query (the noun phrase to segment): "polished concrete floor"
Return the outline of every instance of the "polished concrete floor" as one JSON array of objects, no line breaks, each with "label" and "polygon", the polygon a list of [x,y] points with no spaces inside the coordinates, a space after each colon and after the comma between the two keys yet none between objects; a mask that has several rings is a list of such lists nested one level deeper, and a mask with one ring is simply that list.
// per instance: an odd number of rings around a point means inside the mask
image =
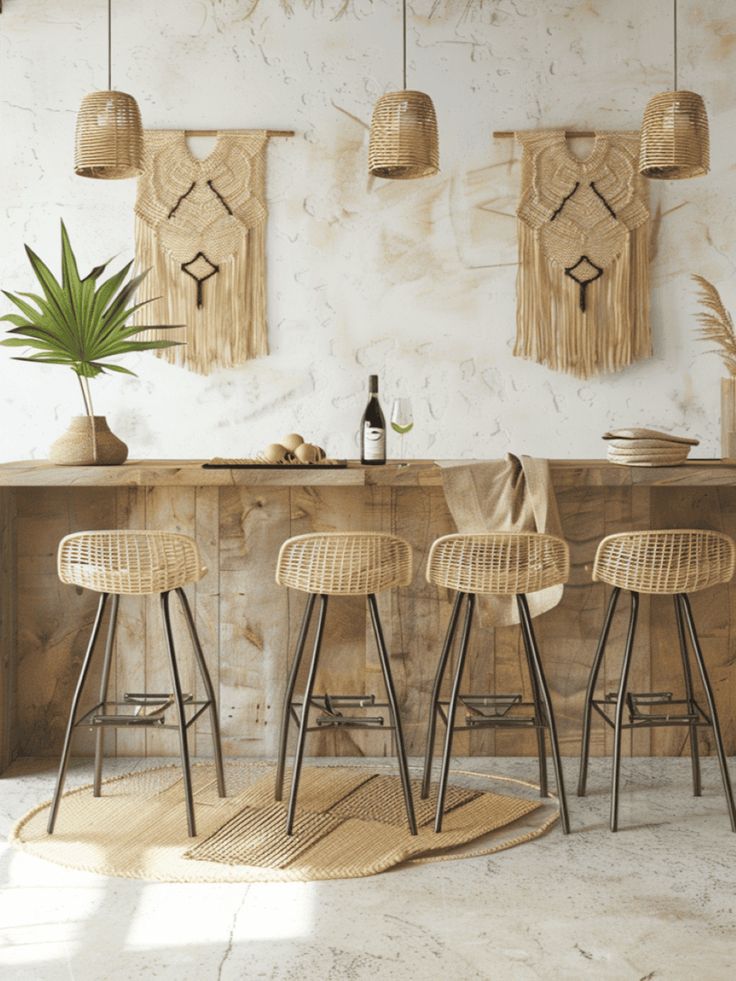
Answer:
[{"label": "polished concrete floor", "polygon": [[[625,760],[620,832],[612,836],[607,829],[609,761],[593,761],[588,799],[574,797],[575,761],[566,761],[573,831],[566,839],[555,826],[545,837],[494,856],[403,869],[367,879],[309,883],[233,885],[150,884],[66,870],[10,848],[4,843],[12,822],[51,793],[54,776],[50,761],[18,761],[0,780],[2,887],[0,894],[0,977],[5,981],[126,981],[130,979],[320,981],[432,981],[618,979],[625,981],[729,981],[736,976],[736,836],[730,831],[715,760],[704,760],[705,796],[696,800],[690,796],[688,759]],[[533,779],[533,760],[472,760],[473,768]],[[85,760],[73,766],[68,785],[89,781],[92,767]],[[109,774],[156,762],[110,761]]]}]

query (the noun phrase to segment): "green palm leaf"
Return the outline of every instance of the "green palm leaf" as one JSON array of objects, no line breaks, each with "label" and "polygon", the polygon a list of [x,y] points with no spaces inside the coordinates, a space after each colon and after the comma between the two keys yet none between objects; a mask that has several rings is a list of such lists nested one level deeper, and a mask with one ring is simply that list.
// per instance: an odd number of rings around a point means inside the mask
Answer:
[{"label": "green palm leaf", "polygon": [[57,279],[40,257],[29,246],[25,247],[32,268],[41,288],[41,294],[2,291],[18,312],[6,313],[0,320],[13,325],[7,332],[13,336],[0,340],[0,345],[16,348],[24,347],[34,352],[24,356],[14,356],[15,360],[70,367],[82,381],[84,393],[87,380],[107,371],[135,375],[131,370],[108,360],[131,353],[168,348],[183,343],[175,340],[135,339],[139,334],[152,329],[180,329],[182,325],[139,326],[127,323],[134,313],[152,300],[131,302],[149,270],[128,278],[133,266],[132,261],[97,285],[110,260],[93,268],[89,274],[82,278],[66,227],[61,221],[61,281]]}]

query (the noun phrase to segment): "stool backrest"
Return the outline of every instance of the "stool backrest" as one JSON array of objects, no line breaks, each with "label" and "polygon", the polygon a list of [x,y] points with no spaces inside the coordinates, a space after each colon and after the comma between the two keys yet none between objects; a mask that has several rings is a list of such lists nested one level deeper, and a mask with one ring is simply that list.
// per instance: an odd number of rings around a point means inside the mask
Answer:
[{"label": "stool backrest", "polygon": [[428,560],[426,575],[428,582],[462,592],[502,595],[528,593],[565,583],[569,576],[569,550],[566,542],[558,537],[541,533],[498,532],[478,535],[452,534],[438,539],[433,543]]},{"label": "stool backrest", "polygon": [[733,577],[736,558],[736,546],[730,537],[719,532],[699,529],[665,529],[653,531],[625,532],[608,536],[600,542],[596,554],[592,579],[637,592],[670,594],[693,592],[716,584],[730,582]]},{"label": "stool backrest", "polygon": [[396,536],[373,532],[345,533],[334,532],[305,534],[288,539],[281,547],[277,561],[276,582],[280,585],[317,594],[365,595],[389,588],[408,585],[412,577],[412,553],[408,542]]},{"label": "stool backrest", "polygon": [[78,532],[66,536],[60,543],[58,553],[58,575],[62,582],[101,592],[136,595],[165,592],[199,580],[207,572],[202,564],[196,542],[187,536],[167,531],[111,530]]}]

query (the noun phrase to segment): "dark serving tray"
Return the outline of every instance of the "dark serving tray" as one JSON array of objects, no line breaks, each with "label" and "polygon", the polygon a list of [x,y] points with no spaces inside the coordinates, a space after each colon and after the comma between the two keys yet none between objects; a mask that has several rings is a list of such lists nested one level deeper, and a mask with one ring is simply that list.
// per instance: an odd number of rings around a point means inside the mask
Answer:
[{"label": "dark serving tray", "polygon": [[201,465],[206,469],[281,469],[285,470],[300,469],[314,470],[319,469],[329,470],[339,468],[347,468],[347,460],[337,460],[331,463],[313,463],[313,464],[297,462],[298,463],[253,463],[237,462],[234,460],[230,462],[206,462]]}]

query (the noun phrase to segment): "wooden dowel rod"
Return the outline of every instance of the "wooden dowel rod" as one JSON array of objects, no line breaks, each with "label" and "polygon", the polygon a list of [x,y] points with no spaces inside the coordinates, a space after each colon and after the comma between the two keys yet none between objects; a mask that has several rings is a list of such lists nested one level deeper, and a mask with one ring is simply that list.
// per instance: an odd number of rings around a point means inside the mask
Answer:
[{"label": "wooden dowel rod", "polygon": [[[185,137],[215,137],[224,132],[228,132],[228,130],[185,130]],[[291,130],[267,130],[266,132],[268,137],[291,137],[295,136],[295,131]]]},{"label": "wooden dowel rod", "polygon": [[[585,131],[565,130],[565,138],[595,138],[596,133],[592,131]],[[515,134],[515,131],[494,131],[492,135],[497,139],[507,139],[514,138]]]}]

